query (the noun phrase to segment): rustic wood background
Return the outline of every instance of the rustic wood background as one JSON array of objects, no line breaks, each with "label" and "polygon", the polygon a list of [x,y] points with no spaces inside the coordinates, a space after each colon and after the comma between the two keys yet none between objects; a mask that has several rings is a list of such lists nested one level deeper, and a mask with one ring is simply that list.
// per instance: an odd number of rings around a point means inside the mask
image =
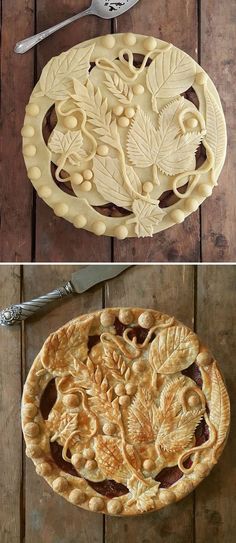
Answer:
[{"label": "rustic wood background", "polygon": [[[104,286],[98,286],[84,295],[76,296],[52,306],[50,310],[39,315],[20,328],[0,329],[1,361],[0,395],[1,399],[0,419],[1,451],[0,489],[0,543],[122,543],[127,540],[136,543],[204,543],[208,541],[233,543],[236,529],[236,505],[235,498],[236,476],[235,465],[236,443],[236,375],[235,362],[236,340],[236,266],[156,266],[135,266]],[[226,380],[231,399],[232,411],[231,431],[227,445],[218,464],[208,478],[203,481],[196,491],[183,500],[158,512],[128,519],[107,517],[78,509],[56,495],[36,473],[33,463],[25,457],[25,447],[22,441],[20,421],[20,403],[22,386],[33,359],[49,333],[79,314],[105,306],[114,306],[122,304],[152,307],[172,314],[196,330],[204,342],[208,344],[219,361]],[[0,307],[39,295],[62,284],[78,266],[0,266]]]},{"label": "rustic wood background", "polygon": [[[236,212],[236,186],[235,182],[236,160],[236,96],[235,87],[236,65],[236,43],[235,38],[236,0],[219,1],[221,0],[142,0],[129,12],[113,21],[105,21],[91,16],[83,19],[56,34],[22,57],[13,53],[14,44],[22,38],[44,29],[89,6],[90,0],[2,0],[2,107],[3,115],[4,161],[1,179],[1,249],[0,260],[4,262],[88,262],[92,261],[175,262],[236,262],[235,228]],[[30,183],[27,179],[22,157],[20,132],[24,115],[24,109],[34,85],[44,66],[52,56],[57,55],[79,42],[99,35],[119,31],[127,31],[155,35],[180,47],[201,63],[218,87],[227,119],[229,142],[227,161],[220,179],[219,186],[201,208],[183,223],[149,239],[118,241],[77,230],[70,224],[54,215],[50,208],[34,194]]]}]

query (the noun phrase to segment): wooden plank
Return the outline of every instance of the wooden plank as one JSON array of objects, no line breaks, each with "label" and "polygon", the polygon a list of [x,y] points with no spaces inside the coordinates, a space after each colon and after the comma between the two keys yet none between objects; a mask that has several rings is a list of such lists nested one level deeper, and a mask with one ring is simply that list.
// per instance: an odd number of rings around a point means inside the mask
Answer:
[{"label": "wooden plank", "polygon": [[[88,512],[76,508],[54,493],[48,485],[36,473],[33,463],[27,459],[26,464],[26,495],[25,499],[26,509],[25,543],[78,543],[102,543],[103,535],[103,516],[95,514],[92,518]],[[66,322],[79,314],[102,307],[102,288],[99,286],[80,296],[73,296],[53,306],[28,322],[25,327],[26,373],[28,371],[37,353],[48,335]],[[54,266],[28,266],[24,268],[24,299],[30,299],[34,296],[40,295],[49,291],[69,280],[72,272],[78,269],[78,266]]]},{"label": "wooden plank", "polygon": [[[107,306],[139,306],[154,308],[175,316],[186,324],[192,327],[194,319],[194,267],[158,266],[152,266],[137,266],[126,272],[107,286],[105,300]],[[156,513],[152,513],[138,517],[131,517],[131,519],[106,517],[106,523],[105,542],[110,543],[122,543],[126,541],[135,541],[135,543],[153,543],[160,543],[164,540],[168,543],[193,543],[193,493],[183,500]]]},{"label": "wooden plank", "polygon": [[[15,327],[10,329],[0,327],[1,361],[0,395],[1,399],[0,422],[1,447],[0,494],[0,539],[1,543],[19,543],[21,540],[21,518],[22,506],[21,502],[22,474],[22,443],[20,417],[21,383],[21,331],[20,327]],[[1,266],[0,281],[0,308],[4,308],[12,303],[16,303],[20,301],[21,280],[20,273],[20,266]]]},{"label": "wooden plank", "polygon": [[197,331],[201,338],[211,349],[219,363],[226,381],[231,400],[232,417],[231,422],[231,431],[227,445],[218,464],[210,475],[198,488],[196,492],[196,543],[204,543],[209,540],[215,543],[227,542],[231,543],[235,540],[236,524],[236,512],[235,493],[236,479],[235,466],[236,444],[235,426],[236,414],[236,373],[235,366],[236,336],[236,318],[235,314],[236,300],[236,266],[203,266],[198,268],[198,293],[197,316]]},{"label": "wooden plank", "polygon": [[[36,260],[40,262],[45,261],[52,262],[56,261],[70,262],[111,261],[111,240],[104,236],[100,238],[85,231],[78,231],[73,225],[66,221],[55,216],[50,208],[41,200],[37,198],[36,208],[37,212],[36,233]],[[44,65],[49,61],[51,57],[59,54],[76,44],[99,35],[109,33],[111,28],[111,23],[94,17],[89,16],[58,32],[43,43],[38,48],[38,77]],[[48,0],[42,0],[38,2],[37,15],[37,32],[59,22],[80,11],[87,8],[90,3],[90,0],[68,0],[65,2],[57,1],[55,10],[55,2],[48,2]]]},{"label": "wooden plank", "polygon": [[0,233],[1,242],[0,247],[0,262],[11,262],[31,261],[31,245],[32,187],[27,178],[21,150],[21,132],[24,116],[24,107],[27,103],[34,81],[34,53],[30,52],[22,57],[13,53],[14,44],[24,37],[34,32],[34,0],[2,0],[2,47],[1,51],[2,107],[2,144],[3,154],[1,180],[1,210]]},{"label": "wooden plank", "polygon": [[219,186],[215,188],[212,195],[202,206],[202,248],[203,262],[236,262],[235,226],[236,214],[235,204],[236,196],[235,176],[236,160],[235,148],[236,140],[236,105],[235,82],[235,60],[236,52],[235,33],[236,5],[235,0],[227,0],[227,2],[216,2],[212,0],[205,0],[201,4],[201,62],[204,69],[209,73],[216,85],[221,97],[226,118],[228,134],[228,150],[226,163],[219,180]]},{"label": "wooden plank", "polygon": [[[154,35],[179,47],[197,60],[198,33],[196,0],[191,0],[184,2],[181,0],[159,0],[156,3],[151,0],[146,0],[138,3],[131,11],[117,19],[117,29],[122,32],[133,31],[137,33]],[[199,217],[199,213],[195,212],[184,223],[156,235],[152,238],[140,239],[131,239],[124,241],[114,240],[114,261],[152,262],[162,262],[170,261],[175,262],[179,261],[184,262],[197,262],[200,258],[200,247],[199,238],[200,234]]]}]

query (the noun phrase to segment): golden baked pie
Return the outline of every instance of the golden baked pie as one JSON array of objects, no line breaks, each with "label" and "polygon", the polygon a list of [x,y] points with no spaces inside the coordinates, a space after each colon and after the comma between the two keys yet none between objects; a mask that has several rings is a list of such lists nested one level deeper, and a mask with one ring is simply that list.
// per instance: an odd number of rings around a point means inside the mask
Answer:
[{"label": "golden baked pie", "polygon": [[45,478],[53,490],[74,504],[86,509],[114,515],[135,515],[159,509],[182,498],[194,489],[216,464],[226,442],[230,420],[230,408],[228,394],[218,366],[208,349],[202,345],[196,334],[174,318],[156,311],[133,308],[107,309],[79,317],[49,336],[33,364],[24,387],[22,407],[22,422],[27,454],[33,460],[38,474]]},{"label": "golden baked pie", "polygon": [[24,156],[28,175],[39,195],[54,211],[56,215],[65,218],[79,228],[83,228],[98,235],[112,236],[122,239],[129,237],[147,237],[181,222],[191,213],[196,211],[205,198],[210,196],[222,169],[226,152],[226,132],[224,115],[216,88],[208,76],[193,59],[173,45],[151,37],[128,33],[104,36],[82,43],[54,58],[46,65],[26,107],[26,115],[22,131]]}]

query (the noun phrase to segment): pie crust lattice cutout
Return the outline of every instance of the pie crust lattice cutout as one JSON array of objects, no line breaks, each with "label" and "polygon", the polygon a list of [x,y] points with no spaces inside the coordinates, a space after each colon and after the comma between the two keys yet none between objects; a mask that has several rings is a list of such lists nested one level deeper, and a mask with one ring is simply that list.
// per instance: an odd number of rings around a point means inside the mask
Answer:
[{"label": "pie crust lattice cutout", "polygon": [[[193,59],[173,45],[151,37],[128,33],[104,36],[85,42],[54,58],[46,65],[26,107],[26,115],[22,131],[23,141],[23,152],[28,174],[39,196],[54,210],[55,214],[68,220],[78,228],[84,228],[98,235],[114,236],[121,240],[130,237],[148,237],[175,224],[180,223],[191,213],[196,211],[205,198],[211,194],[223,166],[226,152],[226,132],[224,116],[219,97],[214,85],[208,76]],[[161,206],[165,194],[172,196]]]},{"label": "pie crust lattice cutout", "polygon": [[217,461],[224,447],[228,433],[230,418],[229,398],[218,366],[208,349],[201,344],[196,334],[174,318],[156,311],[133,308],[121,309],[107,309],[77,318],[49,336],[31,368],[24,388],[22,406],[22,422],[27,454],[33,460],[38,474],[45,478],[55,491],[74,504],[86,509],[116,515],[135,515],[159,509],[182,498],[194,489],[209,472]]}]

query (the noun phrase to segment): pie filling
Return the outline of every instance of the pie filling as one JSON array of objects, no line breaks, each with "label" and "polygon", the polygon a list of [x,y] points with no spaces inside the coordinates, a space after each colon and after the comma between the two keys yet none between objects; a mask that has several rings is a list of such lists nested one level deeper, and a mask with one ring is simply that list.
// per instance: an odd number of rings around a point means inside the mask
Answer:
[{"label": "pie filling", "polygon": [[[86,478],[87,483],[98,493],[108,498],[118,497],[126,494],[129,492],[128,488],[124,485],[113,480],[106,479],[101,482],[94,482]],[[51,410],[56,402],[57,398],[57,392],[55,379],[51,379],[47,385],[41,397],[40,405],[40,409],[43,419],[47,420]],[[137,338],[137,344],[142,344],[148,336],[148,330],[139,326],[132,326],[124,324],[116,317],[113,325],[117,336],[122,337],[127,328],[132,328],[128,334],[130,340]],[[165,468],[160,471],[154,479],[160,483],[160,488],[168,488],[175,484],[178,480],[182,478],[184,474],[177,465]],[[56,465],[63,471],[76,477],[82,477],[76,470],[71,463],[64,460],[62,456],[63,447],[56,441],[50,443],[51,456]],[[209,429],[204,417],[195,429],[195,446],[199,446],[209,440]],[[191,378],[201,390],[203,383],[201,373],[197,364],[195,362],[180,373]],[[95,334],[88,337],[88,352],[90,353],[91,349],[100,342],[100,335]],[[191,456],[183,462],[184,468],[190,468],[192,464]],[[67,456],[71,459],[71,452],[67,449]],[[150,341],[151,342],[155,339],[156,335],[152,334]],[[207,410],[209,414],[208,406]]]}]

